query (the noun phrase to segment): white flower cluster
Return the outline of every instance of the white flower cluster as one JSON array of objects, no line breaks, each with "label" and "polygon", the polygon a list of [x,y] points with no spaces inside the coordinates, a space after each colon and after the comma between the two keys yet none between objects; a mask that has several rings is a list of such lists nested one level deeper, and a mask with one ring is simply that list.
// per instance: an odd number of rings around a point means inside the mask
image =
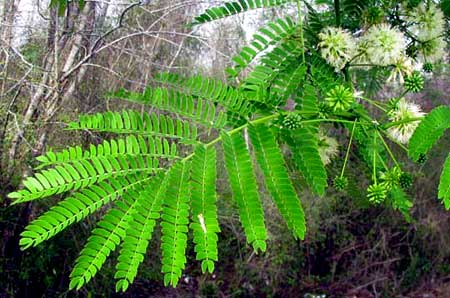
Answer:
[{"label": "white flower cluster", "polygon": [[331,65],[335,67],[336,71],[342,70],[348,62],[355,58],[362,63],[369,63],[381,66],[396,65],[397,73],[394,77],[400,76],[402,78],[404,74],[409,75],[413,69],[411,60],[408,60],[405,54],[406,40],[403,34],[397,28],[391,28],[385,24],[380,24],[370,27],[368,30],[359,40],[355,39],[349,32],[343,29],[334,27],[326,27],[319,35],[320,42],[319,46],[322,57]]},{"label": "white flower cluster", "polygon": [[439,37],[444,32],[445,26],[445,21],[443,12],[433,3],[429,3],[429,5],[424,4],[426,3],[422,3],[407,13],[407,21],[413,24],[409,27],[411,32],[415,35],[418,40],[423,41],[428,41],[435,38]]},{"label": "white flower cluster", "polygon": [[421,3],[420,5],[408,12],[406,20],[411,23],[410,29],[417,39],[423,43],[418,50],[423,61],[434,63],[442,59],[445,55],[446,41],[445,43],[444,34],[446,21],[443,12],[433,3]]},{"label": "white flower cluster", "polygon": [[345,64],[349,62],[356,52],[356,41],[349,32],[340,28],[332,27],[327,27],[318,35],[321,42],[318,44],[321,50],[321,54],[324,59],[338,71],[344,68]]},{"label": "white flower cluster", "polygon": [[[407,121],[411,119],[423,117],[426,114],[421,111],[421,107],[415,103],[407,102],[404,97],[398,101],[396,109],[392,110],[389,114],[389,119],[393,122]],[[391,138],[403,144],[407,144],[409,141],[420,122],[421,121],[410,121],[412,122],[398,123],[397,125],[393,126],[388,129],[388,133]]]},{"label": "white flower cluster", "polygon": [[406,39],[402,32],[395,28],[391,28],[385,24],[381,24],[370,27],[369,29],[363,37],[360,43],[360,49],[361,53],[364,53],[364,57],[372,64],[383,66],[393,65],[403,57],[406,46]]},{"label": "white flower cluster", "polygon": [[320,130],[318,136],[319,141],[318,144],[318,149],[320,157],[324,165],[328,165],[331,161],[333,158],[337,156],[339,152],[338,149],[338,143],[335,138],[330,137],[325,134],[322,130]]},{"label": "white flower cluster", "polygon": [[[333,27],[325,27],[319,35],[319,47],[322,57],[338,71],[342,70],[350,61],[354,61],[360,64],[368,64],[380,66],[394,66],[388,81],[398,81],[403,84],[403,77],[411,74],[415,67],[412,59],[406,55],[407,39],[405,35],[398,29],[387,24],[378,24],[372,26],[363,33],[361,37],[355,38],[351,33],[341,28]],[[445,16],[435,3],[430,2],[420,4],[416,7],[407,11],[405,19],[408,29],[417,41],[419,41],[418,49],[419,57],[424,62],[434,63],[442,59],[446,53],[446,42],[444,38],[444,33],[446,25]]]}]

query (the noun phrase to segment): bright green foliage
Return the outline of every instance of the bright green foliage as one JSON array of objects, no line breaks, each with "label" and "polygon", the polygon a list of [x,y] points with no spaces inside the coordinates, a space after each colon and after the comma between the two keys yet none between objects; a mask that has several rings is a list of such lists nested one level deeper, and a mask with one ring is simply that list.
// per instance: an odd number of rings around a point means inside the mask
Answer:
[{"label": "bright green foliage", "polygon": [[166,116],[152,113],[140,113],[135,111],[129,110],[130,111],[98,113],[94,115],[81,115],[78,122],[72,122],[68,124],[68,130],[80,130],[87,129],[92,131],[105,132],[109,132],[119,134],[134,134],[148,136],[148,135],[162,137],[172,138],[182,140],[187,143],[195,143],[197,136],[197,130],[196,126],[188,122],[177,119],[176,120]]},{"label": "bright green foliage", "polygon": [[232,58],[235,63],[234,67],[226,70],[231,76],[236,76],[252,62],[256,56],[265,50],[270,46],[275,44],[294,33],[296,27],[291,18],[287,17],[283,19],[278,19],[273,22],[269,22],[265,27],[258,29],[258,33],[253,35],[253,39],[249,45],[242,48],[240,53]]},{"label": "bright green foliage", "polygon": [[403,189],[397,186],[397,187],[392,188],[389,193],[393,209],[398,210],[404,216],[407,221],[411,221],[410,210],[413,205],[413,203],[409,197],[407,195]]},{"label": "bright green foliage", "polygon": [[[298,61],[301,50],[299,43],[296,41],[288,40],[279,44],[271,51],[266,53],[260,60],[260,64],[254,67],[254,68],[248,75],[240,88],[245,91],[248,97],[256,101],[264,103],[273,106],[283,105],[286,98],[286,88],[288,85],[287,81],[289,77],[282,74],[293,67],[293,66],[298,67]],[[299,68],[300,73],[305,70]],[[270,88],[270,92],[268,92],[269,86]]]},{"label": "bright green foliage", "polygon": [[101,221],[97,222],[97,227],[93,230],[91,235],[76,261],[75,267],[73,269],[70,276],[70,289],[79,289],[92,278],[103,265],[111,252],[113,252],[125,237],[126,231],[130,226],[133,219],[133,215],[140,206],[139,201],[134,199],[139,196],[138,192],[131,190],[122,194],[122,200],[116,202],[115,207],[108,211]]},{"label": "bright green foliage", "polygon": [[149,157],[145,159],[141,155],[132,156],[125,154],[114,156],[97,156],[87,159],[78,161],[61,163],[50,169],[41,171],[35,174],[35,177],[28,177],[23,182],[26,188],[16,192],[10,193],[8,197],[16,199],[15,204],[46,197],[56,194],[87,187],[112,177],[125,176],[137,173],[152,173],[158,165],[158,160]]},{"label": "bright green foliage", "polygon": [[229,181],[233,192],[233,197],[236,202],[239,209],[240,220],[244,229],[247,238],[247,242],[252,245],[255,251],[265,251],[267,235],[264,220],[264,215],[260,199],[258,193],[258,188],[251,161],[244,138],[241,134],[237,134],[229,135],[223,132],[222,136],[225,159],[225,163],[228,174]]},{"label": "bright green foliage", "polygon": [[249,127],[249,134],[255,150],[256,158],[264,174],[265,183],[277,207],[288,226],[293,232],[295,238],[304,239],[306,228],[305,218],[301,203],[290,180],[285,164],[283,156],[275,139],[275,136],[272,130],[264,124]]},{"label": "bright green foliage", "polygon": [[246,99],[243,93],[231,86],[225,84],[220,81],[200,76],[184,77],[176,74],[168,73],[161,73],[155,76],[155,81],[167,85],[175,90],[177,90],[184,94],[207,100],[221,105],[229,111],[245,117],[251,112],[252,106]]},{"label": "bright green foliage", "polygon": [[202,261],[202,272],[208,271],[212,273],[214,269],[214,261],[218,261],[218,255],[217,244],[218,238],[217,234],[220,230],[217,217],[216,196],[216,151],[214,147],[198,146],[192,161],[191,178],[191,201],[192,219],[191,228],[193,231],[193,241],[195,244],[196,259]]},{"label": "bright green foliage", "polygon": [[124,89],[112,94],[113,97],[148,105],[155,107],[162,110],[179,114],[185,118],[189,119],[207,127],[222,128],[226,122],[226,114],[222,111],[216,111],[216,106],[212,102],[194,98],[193,96],[186,95],[180,92],[169,89],[159,87],[154,89],[147,88],[143,94],[127,91]]},{"label": "bright green foliage", "polygon": [[184,268],[185,268],[186,258],[185,252],[187,245],[187,236],[189,220],[190,198],[189,180],[190,166],[190,162],[178,162],[169,171],[167,175],[167,189],[164,198],[162,213],[161,217],[162,219],[161,225],[162,229],[161,243],[162,257],[162,271],[164,274],[164,285],[169,285],[176,286]]},{"label": "bright green foliage", "polygon": [[77,162],[88,161],[92,159],[104,157],[109,158],[117,158],[124,155],[135,158],[139,156],[143,158],[150,158],[152,157],[170,159],[178,158],[177,153],[177,149],[175,143],[169,143],[168,139],[156,138],[130,135],[125,138],[114,140],[105,140],[100,144],[96,146],[91,144],[89,150],[83,151],[80,146],[70,147],[60,152],[54,152],[50,151],[43,155],[36,158],[40,163],[37,169],[60,164],[69,163],[73,164]]},{"label": "bright green foliage", "polygon": [[240,0],[235,2],[226,2],[223,6],[215,7],[207,9],[204,13],[199,16],[195,18],[195,21],[191,24],[196,25],[227,17],[233,15],[247,11],[252,9],[272,7],[281,5],[290,2],[289,0]]},{"label": "bright green foliage", "polygon": [[303,87],[303,91],[301,95],[296,97],[296,101],[299,105],[300,108],[302,112],[303,117],[308,119],[316,117],[318,115],[319,111],[317,99],[317,94],[314,87],[311,84],[305,83]]},{"label": "bright green foliage", "polygon": [[319,154],[317,133],[318,135],[318,128],[312,125],[308,125],[294,131],[290,134],[291,142],[290,144],[293,156],[299,169],[302,173],[308,184],[313,192],[321,196],[325,195],[325,190],[327,186],[327,174],[323,163]]},{"label": "bright green foliage", "polygon": [[409,142],[409,151],[408,153],[409,157],[416,161],[418,160],[421,154],[426,154],[450,126],[450,106],[441,106],[434,109],[428,114],[424,118],[414,132],[414,133]]},{"label": "bright green foliage", "polygon": [[447,210],[450,209],[450,154],[449,154],[446,159],[440,179],[439,187],[438,192],[438,196],[443,202]]},{"label": "bright green foliage", "polygon": [[136,201],[139,206],[136,208],[136,212],[133,217],[126,232],[126,236],[121,244],[121,248],[116,267],[116,273],[114,277],[118,279],[116,283],[116,291],[126,291],[129,285],[133,282],[138,270],[139,265],[143,262],[149,241],[151,239],[153,230],[156,224],[156,220],[160,218],[160,212],[166,188],[163,182],[163,175],[153,177],[150,182],[142,191]]},{"label": "bright green foliage", "polygon": [[74,193],[69,197],[59,203],[30,223],[21,234],[20,246],[25,249],[31,246],[35,246],[44,241],[52,237],[73,223],[80,221],[101,208],[101,207],[114,200],[125,192],[140,186],[148,181],[148,177],[143,178],[138,176],[131,175],[126,178],[111,178]]}]

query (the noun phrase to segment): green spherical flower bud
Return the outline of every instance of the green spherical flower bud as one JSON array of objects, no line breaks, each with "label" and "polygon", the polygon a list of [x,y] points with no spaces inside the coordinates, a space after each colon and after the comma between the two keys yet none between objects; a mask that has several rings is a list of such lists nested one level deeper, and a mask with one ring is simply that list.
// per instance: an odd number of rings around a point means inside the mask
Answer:
[{"label": "green spherical flower bud", "polygon": [[428,62],[426,63],[424,63],[423,66],[423,70],[428,73],[432,72],[433,70],[433,64]]},{"label": "green spherical flower bud", "polygon": [[388,190],[392,189],[395,186],[399,184],[399,180],[402,173],[399,167],[396,166],[383,173],[382,173],[380,177],[383,182]]},{"label": "green spherical flower bud", "polygon": [[346,87],[341,85],[337,85],[326,94],[326,98],[325,99],[328,106],[335,112],[343,111],[347,111],[355,101],[354,94],[352,90]]},{"label": "green spherical flower bud", "polygon": [[370,185],[367,190],[367,197],[369,201],[377,204],[383,202],[385,199],[387,195],[387,188],[385,184],[383,183],[378,184],[374,183],[375,184]]},{"label": "green spherical flower bud", "polygon": [[318,116],[323,119],[328,118],[329,114],[332,112],[332,108],[326,103],[321,102],[318,106]]},{"label": "green spherical flower bud", "polygon": [[297,113],[291,112],[292,113],[288,113],[284,118],[282,123],[283,127],[284,127],[288,129],[293,130],[301,127],[301,120],[302,120],[301,116]]},{"label": "green spherical flower bud", "polygon": [[416,71],[411,74],[411,75],[406,77],[405,79],[404,86],[406,90],[412,92],[416,93],[423,89],[424,84],[424,80],[420,73]]},{"label": "green spherical flower bud", "polygon": [[403,172],[400,176],[399,178],[399,182],[400,186],[404,189],[406,189],[412,186],[413,180],[412,175],[408,173]]},{"label": "green spherical flower bud", "polygon": [[334,179],[333,184],[335,189],[339,191],[342,191],[346,189],[348,185],[348,179],[346,177],[342,177],[336,176]]},{"label": "green spherical flower bud", "polygon": [[427,160],[427,156],[425,154],[421,153],[419,156],[419,157],[417,161],[419,164],[424,164]]}]

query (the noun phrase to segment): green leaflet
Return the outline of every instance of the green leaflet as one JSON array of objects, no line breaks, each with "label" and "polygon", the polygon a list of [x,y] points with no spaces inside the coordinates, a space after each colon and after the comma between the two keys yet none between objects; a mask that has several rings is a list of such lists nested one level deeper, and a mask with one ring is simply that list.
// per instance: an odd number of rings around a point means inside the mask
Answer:
[{"label": "green leaflet", "polygon": [[412,209],[413,203],[402,188],[395,186],[389,193],[393,209],[398,210],[405,217],[406,221],[410,222],[411,220],[410,211],[411,207]]},{"label": "green leaflet", "polygon": [[431,148],[439,139],[443,134],[450,126],[450,106],[440,106],[435,108],[428,114],[422,119],[419,125],[414,132],[409,142],[408,151],[409,157],[416,161],[418,160],[420,156],[427,153]]},{"label": "green leaflet", "polygon": [[303,93],[296,97],[295,100],[298,104],[301,111],[302,115],[305,119],[310,119],[316,117],[317,117],[319,110],[318,108],[317,95],[315,88],[310,84],[309,83],[305,83],[303,87]]},{"label": "green leaflet", "polygon": [[172,166],[167,175],[167,189],[164,198],[164,203],[161,216],[162,220],[161,224],[162,230],[161,242],[162,258],[162,271],[164,274],[164,284],[176,287],[178,281],[182,274],[182,270],[185,268],[186,258],[185,252],[187,245],[187,236],[189,220],[190,198],[189,180],[190,166],[190,162],[179,162]]},{"label": "green leaflet", "polygon": [[450,154],[449,154],[446,159],[441,175],[440,180],[438,192],[438,198],[442,200],[446,209],[449,210],[450,208]]},{"label": "green leaflet", "polygon": [[272,106],[283,105],[283,101],[286,99],[285,92],[286,87],[289,77],[282,74],[281,73],[293,67],[297,67],[299,63],[298,60],[300,48],[298,42],[291,40],[286,40],[281,43],[262,57],[259,64],[249,73],[241,87],[242,92],[245,92],[247,97],[255,101],[261,102]]},{"label": "green leaflet", "polygon": [[214,261],[218,260],[217,242],[218,238],[217,234],[220,230],[217,217],[216,196],[216,151],[214,147],[198,146],[192,161],[191,176],[191,197],[192,219],[191,228],[193,231],[193,240],[195,244],[196,259],[202,261],[202,272],[208,271],[212,273],[214,269]]},{"label": "green leaflet", "polygon": [[147,87],[144,93],[140,93],[132,92],[122,89],[117,92],[111,94],[110,97],[118,98],[142,104],[150,105],[164,111],[168,111],[177,114],[202,125],[209,128],[221,128],[226,124],[227,116],[223,111],[217,110],[215,105],[213,102],[195,98],[191,95],[187,95],[181,92],[170,89],[158,87],[154,88]]},{"label": "green leaflet", "polygon": [[237,204],[239,210],[240,220],[245,232],[247,238],[247,242],[252,245],[256,253],[259,249],[265,252],[267,235],[264,220],[264,215],[261,202],[258,193],[258,188],[249,153],[244,139],[242,135],[237,133],[230,136],[225,133],[221,133],[225,158],[225,165],[228,173],[228,177],[231,187],[233,193],[233,197]]},{"label": "green leaflet", "polygon": [[312,125],[305,126],[291,132],[289,144],[291,148],[294,159],[299,169],[305,178],[311,190],[315,193],[321,196],[325,195],[325,190],[327,186],[327,173],[319,154],[318,147],[318,137],[317,139],[318,128]]},{"label": "green leaflet", "polygon": [[296,238],[304,239],[305,235],[306,227],[304,212],[299,199],[291,182],[286,168],[283,156],[276,141],[273,131],[264,124],[249,127],[249,133],[256,155],[256,159],[264,174],[264,181],[277,207],[288,226],[293,232]]},{"label": "green leaflet", "polygon": [[245,46],[238,55],[234,56],[232,59],[235,63],[234,67],[227,69],[227,72],[234,77],[238,75],[244,69],[254,60],[256,56],[265,50],[270,46],[275,44],[291,35],[295,31],[296,25],[291,18],[287,17],[282,19],[278,19],[273,22],[270,22],[265,26],[259,29],[257,34],[253,35],[253,39],[248,46]]},{"label": "green leaflet", "polygon": [[120,134],[131,134],[162,137],[175,139],[188,144],[196,143],[197,135],[197,127],[189,122],[176,119],[166,116],[153,113],[141,113],[130,110],[126,110],[121,112],[112,112],[98,113],[94,115],[81,115],[78,122],[69,122],[67,130],[87,130]]},{"label": "green leaflet", "polygon": [[272,7],[277,6],[290,2],[289,0],[241,0],[234,2],[226,2],[223,6],[213,7],[208,9],[202,14],[194,18],[196,19],[192,23],[192,25],[196,25],[206,23],[240,13],[244,12],[251,9],[264,8]]},{"label": "green leaflet", "polygon": [[238,115],[245,118],[251,111],[252,107],[244,96],[244,94],[237,89],[233,87],[223,83],[220,81],[198,75],[199,76],[185,77],[177,74],[167,73],[160,73],[155,76],[154,80],[159,83],[167,85],[171,88],[189,96],[191,96],[215,103],[220,105],[230,112]]},{"label": "green leaflet", "polygon": [[79,289],[91,280],[101,268],[112,251],[114,251],[126,236],[126,232],[133,217],[140,205],[135,198],[139,197],[139,190],[130,190],[122,195],[122,200],[115,203],[115,207],[108,211],[101,221],[99,221],[81,252],[70,275],[70,289]]},{"label": "green leaflet", "polygon": [[176,144],[165,139],[161,138],[155,138],[147,136],[139,136],[130,135],[125,138],[106,140],[96,146],[91,144],[89,150],[83,150],[80,146],[70,147],[60,152],[56,152],[50,151],[36,158],[40,163],[36,169],[41,169],[45,167],[58,165],[64,163],[71,163],[71,164],[82,161],[89,161],[90,159],[99,157],[116,158],[120,156],[127,156],[135,158],[138,156],[145,158],[160,158],[171,159],[178,158]]},{"label": "green leaflet", "polygon": [[149,174],[155,171],[158,166],[158,160],[150,158],[144,160],[141,155],[131,156],[125,154],[114,156],[98,156],[84,160],[76,161],[75,162],[69,161],[61,163],[50,169],[41,171],[35,174],[35,176],[27,177],[23,182],[25,188],[18,191],[8,194],[9,197],[15,199],[14,204],[30,201],[73,190],[78,190],[110,178],[124,176],[141,173],[144,174]]},{"label": "green leaflet", "polygon": [[126,236],[121,244],[121,248],[116,267],[116,272],[114,277],[118,279],[116,283],[116,290],[125,292],[136,276],[140,264],[144,259],[148,244],[152,236],[153,230],[156,224],[156,220],[160,218],[160,212],[164,195],[166,190],[166,183],[163,183],[163,174],[153,178],[143,190],[139,194],[137,201],[138,206],[132,220],[129,222],[129,227],[126,231]]},{"label": "green leaflet", "polygon": [[125,177],[112,178],[98,183],[73,194],[53,207],[26,226],[25,231],[21,233],[20,245],[22,249],[26,249],[32,246],[35,246],[48,239],[54,236],[72,224],[80,221],[84,219],[89,215],[95,212],[108,203],[114,200],[125,192],[140,186],[148,181],[151,177],[129,176]]}]

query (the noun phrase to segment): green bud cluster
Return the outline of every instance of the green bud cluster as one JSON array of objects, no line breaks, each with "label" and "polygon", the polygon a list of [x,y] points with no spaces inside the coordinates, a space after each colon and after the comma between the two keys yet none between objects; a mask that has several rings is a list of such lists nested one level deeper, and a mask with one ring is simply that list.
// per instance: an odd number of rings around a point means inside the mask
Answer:
[{"label": "green bud cluster", "polygon": [[284,118],[282,123],[283,127],[287,128],[288,129],[293,130],[301,127],[301,122],[302,118],[298,113],[290,112]]},{"label": "green bud cluster", "polygon": [[382,202],[386,199],[387,193],[387,188],[385,184],[384,183],[380,183],[380,184],[375,183],[371,185],[370,185],[367,190],[367,197],[369,201],[377,204]]},{"label": "green bud cluster", "polygon": [[416,71],[411,74],[411,75],[406,77],[404,82],[404,86],[407,91],[416,93],[422,90],[424,85],[424,80],[420,73]]}]

